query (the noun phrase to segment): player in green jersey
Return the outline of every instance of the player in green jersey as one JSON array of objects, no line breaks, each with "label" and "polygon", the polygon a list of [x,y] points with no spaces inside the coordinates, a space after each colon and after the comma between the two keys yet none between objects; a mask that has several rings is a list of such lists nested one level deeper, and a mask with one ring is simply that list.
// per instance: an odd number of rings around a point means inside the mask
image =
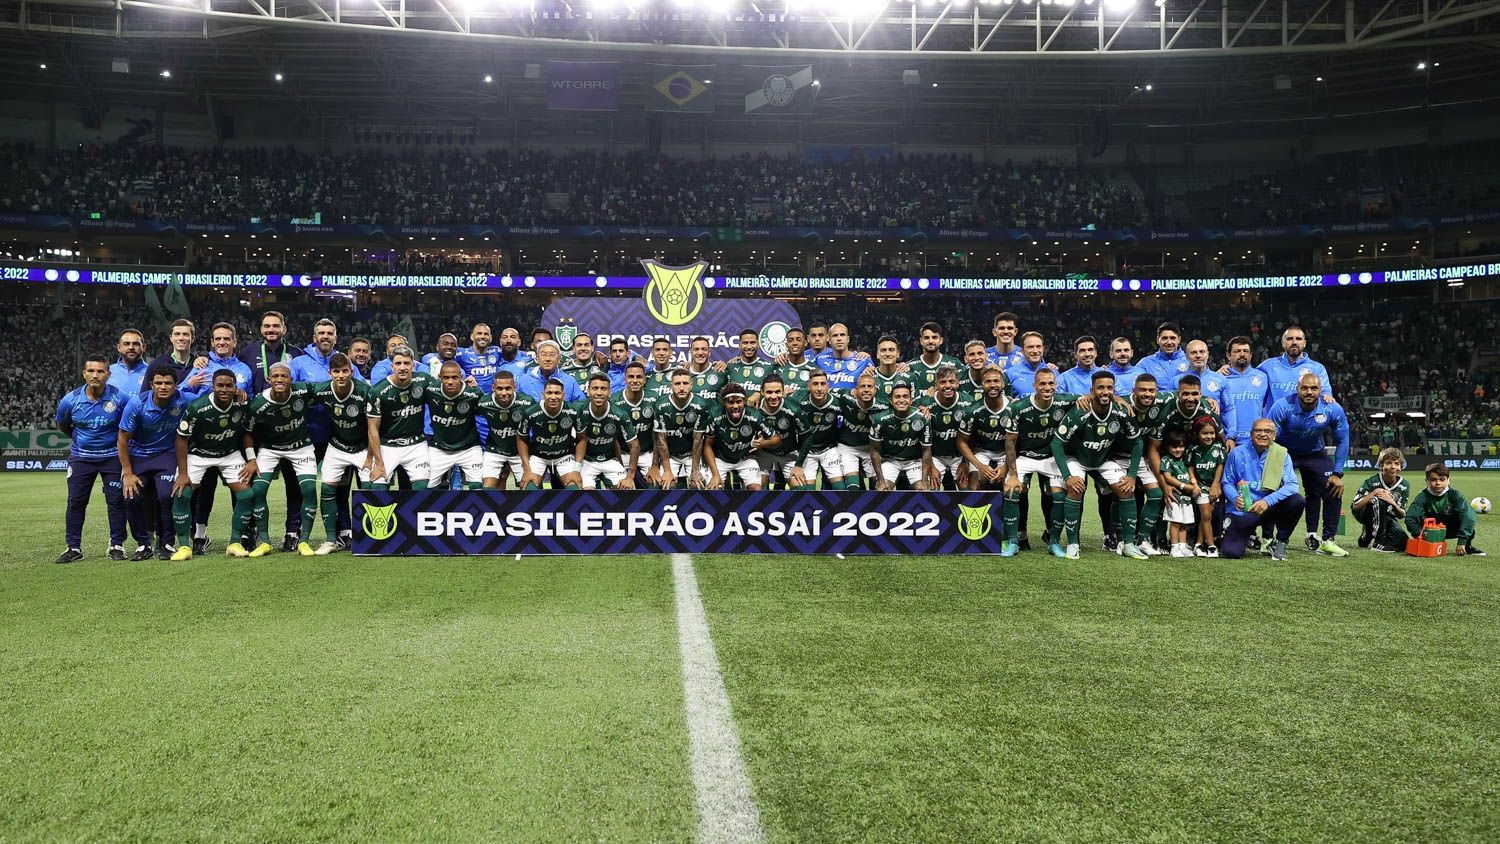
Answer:
[{"label": "player in green jersey", "polygon": [[1051,369],[1041,368],[1034,374],[1033,394],[1009,402],[1001,421],[1005,432],[1006,474],[1004,485],[1003,522],[1005,534],[1001,556],[1013,556],[1020,550],[1019,539],[1022,523],[1022,504],[1028,499],[1030,478],[1034,475],[1041,477],[1043,501],[1051,504],[1044,509],[1048,537],[1060,535],[1065,507],[1062,475],[1050,448],[1057,427],[1066,416],[1077,396],[1057,393],[1057,376]]},{"label": "player in green jersey", "polygon": [[1365,480],[1355,493],[1351,507],[1354,517],[1363,527],[1358,541],[1359,547],[1387,553],[1394,553],[1405,549],[1408,537],[1404,529],[1404,519],[1411,494],[1410,484],[1401,476],[1406,461],[1400,449],[1388,447],[1381,451],[1377,459],[1378,472]]},{"label": "player in green jersey", "polygon": [[812,377],[822,371],[813,360],[805,358],[806,336],[802,330],[794,327],[788,330],[786,341],[786,361],[780,372],[785,391],[784,400],[787,406],[795,411],[807,398]]},{"label": "player in green jersey", "polygon": [[[254,495],[251,484],[259,472],[253,453],[253,442],[248,432],[248,407],[238,400],[239,391],[235,372],[223,367],[211,375],[211,391],[190,404],[178,424],[176,443],[177,473],[173,488],[173,518],[178,547],[170,560],[183,561],[192,559],[192,492],[209,469],[217,469],[231,491],[234,501],[232,536],[242,536],[253,511]],[[249,557],[249,551],[238,540],[225,549],[230,556]]]},{"label": "player in green jersey", "polygon": [[872,369],[876,385],[876,399],[888,405],[892,391],[897,384],[906,384],[915,391],[913,380],[908,368],[900,359],[900,343],[893,335],[884,335],[877,340],[876,349],[877,365]]},{"label": "player in green jersey", "polygon": [[479,403],[479,413],[486,421],[488,428],[484,443],[482,478],[485,488],[501,489],[508,477],[519,489],[527,472],[518,447],[518,438],[528,415],[537,405],[535,401],[517,390],[515,375],[511,370],[500,370],[495,376],[491,394]]},{"label": "player in green jersey", "polygon": [[705,479],[693,473],[693,467],[700,462],[703,432],[706,427],[708,411],[692,394],[694,377],[685,369],[678,369],[673,373],[671,381],[671,395],[657,402],[655,409],[655,446],[656,472],[662,488],[699,488]]},{"label": "player in green jersey", "polygon": [[941,326],[936,322],[925,322],[919,330],[919,342],[922,352],[918,357],[908,361],[909,374],[919,398],[924,395],[931,395],[935,393],[939,371],[944,367],[951,367],[956,370],[964,364],[959,359],[942,352],[944,338]]},{"label": "player in green jersey", "polygon": [[644,390],[646,382],[646,366],[638,361],[632,361],[624,367],[624,388],[616,398],[616,408],[635,428],[638,455],[637,460],[638,471],[632,480],[635,487],[655,488],[659,486],[653,450],[655,443],[655,402]]},{"label": "player in green jersey", "polygon": [[671,375],[679,368],[674,360],[674,351],[671,341],[664,338],[657,338],[651,345],[651,363],[647,373],[647,382],[644,390],[653,403],[671,395]]},{"label": "player in green jersey", "polygon": [[958,443],[959,454],[969,464],[970,490],[999,488],[1005,475],[1006,467],[1004,418],[1007,405],[1004,390],[1005,374],[996,367],[989,367],[983,374],[983,399],[967,408],[960,421]]},{"label": "player in green jersey", "polygon": [[575,336],[570,353],[564,357],[560,366],[561,370],[572,376],[582,387],[594,373],[603,372],[597,362],[593,340],[589,335],[579,334]]},{"label": "player in green jersey", "polygon": [[958,439],[963,413],[974,403],[958,391],[958,368],[954,366],[942,366],[937,369],[932,395],[920,395],[913,404],[928,418],[931,426],[932,448],[931,466],[934,474],[928,478],[929,489],[962,489],[968,486],[969,464],[958,451]]},{"label": "player in green jersey", "polygon": [[[1135,478],[1141,455],[1140,433],[1132,417],[1114,401],[1114,375],[1105,369],[1092,374],[1089,409],[1074,408],[1059,422],[1052,444],[1053,455],[1063,476],[1066,493],[1064,519],[1064,527],[1069,541],[1065,549],[1059,545],[1060,536],[1052,537],[1051,551],[1054,555],[1071,559],[1079,559],[1079,531],[1086,474],[1091,474],[1111,488],[1119,499],[1122,553],[1132,559],[1146,559],[1147,555],[1135,546],[1136,503],[1134,498]],[[1128,467],[1108,458],[1116,440],[1134,440]]]},{"label": "player in green jersey", "polygon": [[727,381],[724,362],[715,362],[711,360],[711,344],[707,337],[695,337],[690,341],[688,371],[693,379],[692,391],[695,398],[707,411],[718,413],[718,392]]},{"label": "player in green jersey", "polygon": [[[348,493],[344,488],[356,483],[363,485],[370,483],[370,458],[368,450],[368,427],[365,414],[368,402],[368,385],[353,378],[353,363],[344,353],[333,353],[328,362],[330,380],[313,384],[314,400],[326,409],[331,420],[331,438],[322,463],[319,505],[326,534],[337,537],[337,502]],[[323,542],[315,551],[315,555],[326,555],[346,547],[343,542]]]},{"label": "player in green jersey", "polygon": [[565,388],[562,381],[552,378],[543,386],[541,403],[528,412],[519,430],[517,441],[518,453],[526,472],[521,481],[522,489],[539,489],[549,471],[553,474],[554,485],[570,489],[580,489],[581,483],[576,453],[579,426],[578,413],[565,405],[563,399]]},{"label": "player in green jersey", "polygon": [[792,468],[796,463],[798,447],[796,415],[785,404],[785,385],[780,375],[772,371],[762,380],[759,409],[764,426],[777,437],[776,445],[766,445],[756,450],[754,454],[765,476],[765,482],[768,487],[777,483],[788,485]]},{"label": "player in green jersey", "polygon": [[926,416],[912,409],[913,390],[910,384],[902,383],[894,386],[890,398],[890,409],[879,414],[874,421],[870,434],[871,454],[879,490],[893,490],[903,477],[912,490],[928,490],[928,478],[932,476],[932,427]]},{"label": "player in green jersey", "polygon": [[887,401],[877,397],[876,375],[868,368],[859,374],[853,391],[833,393],[841,419],[837,434],[837,449],[842,468],[842,474],[847,488],[861,488],[867,480],[873,489],[879,480],[871,457],[870,432],[874,417],[891,408]]},{"label": "player in green jersey", "polygon": [[586,489],[609,488],[632,489],[638,469],[639,447],[637,428],[625,411],[610,401],[610,377],[597,371],[587,382],[586,389],[588,400],[578,412],[580,430],[576,456],[579,462],[582,487]]},{"label": "player in green jersey", "polygon": [[[753,453],[762,448],[779,446],[780,437],[766,428],[759,411],[746,407],[746,393],[740,385],[732,383],[724,387],[719,400],[724,412],[707,418],[702,441],[702,463],[708,477],[705,487],[711,490],[722,489],[732,472],[747,491],[764,488],[765,475]],[[701,472],[696,459],[692,470],[695,476]]]},{"label": "player in green jersey", "polygon": [[479,407],[485,395],[477,388],[466,384],[463,369],[457,361],[447,361],[440,366],[438,375],[439,389],[426,391],[424,396],[430,424],[428,488],[446,489],[455,466],[462,471],[464,489],[478,489],[483,485],[483,455],[477,421],[481,416]]},{"label": "player in green jersey", "polygon": [[[254,502],[253,511],[256,524],[264,528],[269,522],[267,493],[282,461],[291,463],[301,494],[301,522],[296,549],[301,556],[312,556],[316,552],[308,541],[317,512],[317,464],[307,420],[307,410],[316,400],[314,390],[307,384],[294,382],[290,365],[279,361],[270,365],[267,374],[268,387],[249,401],[248,429],[257,445],[258,476],[253,483]],[[264,556],[272,551],[272,545],[262,541],[249,554],[250,558]],[[337,542],[337,531],[326,536],[326,541]]]},{"label": "player in green jersey", "polygon": [[[965,345],[964,360],[965,366],[960,368],[958,376],[958,393],[973,403],[984,402],[985,395],[983,380],[985,372],[991,365],[988,359],[988,349],[982,341],[972,340]],[[1008,395],[1008,386],[1002,376],[1003,395]]]},{"label": "player in green jersey", "polygon": [[774,371],[774,366],[759,357],[759,334],[750,328],[740,331],[739,340],[739,356],[727,364],[725,374],[728,382],[738,384],[748,397],[760,393],[760,386],[766,375]]},{"label": "player in green jersey", "polygon": [[840,419],[840,407],[830,390],[828,376],[821,369],[811,375],[808,382],[807,399],[796,410],[799,446],[796,465],[792,469],[790,481],[794,488],[805,490],[815,488],[817,473],[821,470],[829,489],[857,489],[859,480],[856,475],[847,487],[842,458],[836,446]]},{"label": "player in green jersey", "polygon": [[439,389],[438,381],[427,374],[415,372],[415,355],[409,346],[401,345],[394,348],[389,355],[392,369],[391,374],[372,387],[367,416],[369,450],[371,457],[371,488],[379,490],[388,489],[402,468],[407,472],[411,490],[426,489],[429,475],[429,450],[424,431],[425,398],[428,391]]}]

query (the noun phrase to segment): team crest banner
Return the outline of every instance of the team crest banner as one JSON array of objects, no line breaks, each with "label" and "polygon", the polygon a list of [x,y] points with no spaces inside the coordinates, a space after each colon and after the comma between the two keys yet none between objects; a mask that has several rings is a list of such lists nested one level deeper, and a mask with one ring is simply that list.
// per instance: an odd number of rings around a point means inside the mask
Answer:
[{"label": "team crest banner", "polygon": [[1002,539],[998,511],[1000,496],[994,492],[724,491],[662,490],[623,491],[543,490],[539,491],[439,490],[408,492],[358,490],[354,498],[354,553],[362,555],[439,556],[466,555],[585,555],[685,553],[898,555],[999,554]]},{"label": "team crest banner", "polygon": [[770,299],[708,296],[708,290],[716,281],[704,275],[708,265],[702,262],[677,268],[654,261],[643,261],[649,277],[641,298],[595,297],[570,297],[556,300],[545,309],[541,325],[551,331],[566,350],[580,333],[590,336],[596,349],[605,349],[613,339],[624,338],[634,354],[648,357],[653,340],[664,337],[673,345],[675,362],[685,362],[691,338],[701,336],[709,339],[713,359],[727,361],[739,356],[739,332],[748,328],[758,332],[760,358],[769,361],[786,351],[786,332],[801,323],[794,308],[786,302]]}]

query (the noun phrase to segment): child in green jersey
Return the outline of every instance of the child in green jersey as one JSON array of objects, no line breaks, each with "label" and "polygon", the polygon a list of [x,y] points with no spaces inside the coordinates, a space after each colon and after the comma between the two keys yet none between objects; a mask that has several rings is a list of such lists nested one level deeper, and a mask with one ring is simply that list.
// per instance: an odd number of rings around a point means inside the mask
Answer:
[{"label": "child in green jersey", "polygon": [[1214,537],[1216,521],[1213,514],[1223,498],[1221,483],[1226,454],[1220,435],[1220,427],[1212,419],[1204,418],[1194,428],[1194,444],[1187,454],[1188,467],[1201,491],[1193,498],[1198,518],[1197,544],[1194,548],[1194,555],[1205,557],[1219,557]]}]

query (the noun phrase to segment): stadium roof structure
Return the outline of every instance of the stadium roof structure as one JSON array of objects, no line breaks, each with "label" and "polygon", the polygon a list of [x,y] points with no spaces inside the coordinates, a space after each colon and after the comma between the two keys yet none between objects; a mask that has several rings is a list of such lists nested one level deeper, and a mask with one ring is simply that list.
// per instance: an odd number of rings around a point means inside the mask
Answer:
[{"label": "stadium roof structure", "polygon": [[[608,116],[627,127],[649,93],[647,62],[715,65],[715,115],[703,138],[755,138],[754,121],[739,104],[757,66],[811,64],[820,85],[814,109],[796,118],[773,117],[778,134],[795,121],[797,141],[846,143],[907,142],[901,132],[920,132],[924,140],[957,143],[1019,143],[1030,126],[1090,126],[1106,110],[1117,126],[1170,127],[1232,123],[1240,127],[1343,115],[1391,125],[1406,111],[1492,108],[1500,80],[1500,0],[1033,0],[781,1],[635,0],[131,0],[0,0],[0,71],[13,82],[8,97],[78,101],[88,113],[122,102],[188,105],[259,102],[312,118],[422,113],[457,120],[534,120],[546,105],[546,60],[621,60],[619,111]],[[600,118],[552,113],[548,125]],[[133,72],[115,72],[115,60],[125,60]]]}]

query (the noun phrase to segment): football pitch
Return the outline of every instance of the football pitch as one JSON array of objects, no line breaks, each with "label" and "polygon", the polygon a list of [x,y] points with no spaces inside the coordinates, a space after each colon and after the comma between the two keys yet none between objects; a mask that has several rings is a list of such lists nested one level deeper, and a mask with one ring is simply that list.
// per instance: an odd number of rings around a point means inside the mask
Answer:
[{"label": "football pitch", "polygon": [[[185,563],[106,561],[103,498],[92,501],[83,562],[59,567],[64,493],[60,475],[0,475],[0,619],[0,839],[299,839],[686,840],[744,836],[778,840],[1318,840],[1497,841],[1500,826],[1500,557],[1424,560],[1354,550],[1346,560],[1315,556],[1294,542],[1290,562],[1155,558],[1137,563],[1100,551],[1092,503],[1083,559],[969,557],[657,556],[594,558],[229,558],[214,552]],[[1500,474],[1454,473],[1464,494],[1500,499]],[[1481,516],[1477,545],[1498,552],[1495,516]],[[701,631],[684,608],[701,596]],[[222,549],[228,507],[211,530]],[[285,501],[272,490],[273,524]]]}]

